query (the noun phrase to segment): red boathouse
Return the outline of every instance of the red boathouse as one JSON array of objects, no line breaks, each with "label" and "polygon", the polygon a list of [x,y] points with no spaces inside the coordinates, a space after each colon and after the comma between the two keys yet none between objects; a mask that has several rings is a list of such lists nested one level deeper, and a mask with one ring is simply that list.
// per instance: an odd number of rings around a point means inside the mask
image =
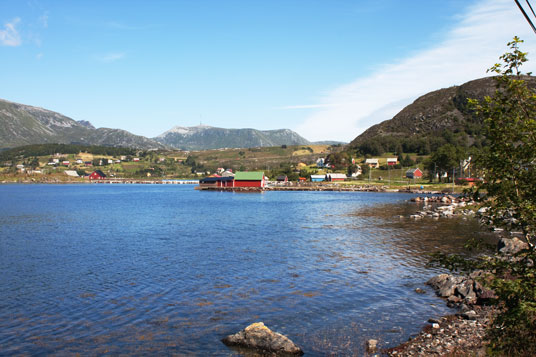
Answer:
[{"label": "red boathouse", "polygon": [[257,187],[264,188],[266,183],[265,179],[264,172],[237,172],[234,178],[234,187]]}]

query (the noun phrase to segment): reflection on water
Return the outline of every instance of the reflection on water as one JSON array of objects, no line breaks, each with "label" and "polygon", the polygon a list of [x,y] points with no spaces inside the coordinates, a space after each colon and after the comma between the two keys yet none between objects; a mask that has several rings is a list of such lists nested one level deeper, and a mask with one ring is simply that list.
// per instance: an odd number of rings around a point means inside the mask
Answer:
[{"label": "reflection on water", "polygon": [[448,308],[429,291],[425,296],[413,291],[436,271],[426,270],[427,253],[433,250],[459,251],[465,239],[480,232],[475,222],[457,219],[436,221],[399,219],[417,209],[406,201],[410,195],[342,192],[271,192],[253,195],[194,191],[191,186],[86,185],[80,186],[0,186],[0,311],[0,354],[198,354],[233,355],[239,353],[224,346],[218,340],[256,321],[263,321],[271,328],[287,335],[304,348],[307,355],[344,354],[363,354],[364,340],[377,337],[385,347],[398,344],[417,332],[429,317],[446,313]]}]

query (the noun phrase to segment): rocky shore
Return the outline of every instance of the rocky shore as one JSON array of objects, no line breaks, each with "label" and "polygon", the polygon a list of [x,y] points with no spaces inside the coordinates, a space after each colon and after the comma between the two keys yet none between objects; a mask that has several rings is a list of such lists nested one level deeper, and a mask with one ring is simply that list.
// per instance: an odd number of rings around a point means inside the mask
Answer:
[{"label": "rocky shore", "polygon": [[[459,312],[453,315],[445,316],[438,319],[430,319],[428,324],[417,336],[398,346],[383,351],[386,355],[393,356],[486,356],[487,343],[485,337],[486,331],[496,312],[496,308],[488,304],[491,298],[495,298],[494,292],[485,288],[478,282],[487,273],[480,271],[476,271],[467,276],[456,276],[448,274],[441,274],[430,279],[426,284],[432,287],[438,296],[444,299],[448,306],[458,308]],[[504,259],[513,259],[513,255],[526,248],[527,244],[516,238],[500,238],[497,247],[497,253]]]}]

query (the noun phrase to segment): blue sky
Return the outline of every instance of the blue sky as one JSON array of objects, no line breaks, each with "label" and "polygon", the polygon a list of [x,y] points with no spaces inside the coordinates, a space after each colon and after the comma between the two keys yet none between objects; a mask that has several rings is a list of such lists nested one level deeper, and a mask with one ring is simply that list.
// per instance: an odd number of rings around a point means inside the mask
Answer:
[{"label": "blue sky", "polygon": [[207,125],[231,128],[251,127],[261,129],[291,128],[310,140],[350,140],[371,125],[390,118],[405,106],[426,92],[486,76],[485,72],[506,49],[506,42],[516,34],[526,40],[524,50],[536,53],[536,38],[512,0],[411,0],[355,0],[187,1],[43,1],[0,0],[0,63],[2,70],[0,98],[53,110],[77,120],[88,120],[98,127],[122,128],[136,134],[153,137],[175,126]]}]

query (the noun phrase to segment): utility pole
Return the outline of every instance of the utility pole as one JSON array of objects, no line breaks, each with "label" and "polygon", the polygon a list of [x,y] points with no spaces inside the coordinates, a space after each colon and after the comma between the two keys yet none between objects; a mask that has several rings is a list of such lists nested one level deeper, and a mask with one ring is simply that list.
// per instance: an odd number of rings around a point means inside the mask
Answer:
[{"label": "utility pole", "polygon": [[452,180],[452,193],[454,193],[455,183],[455,167],[453,167]]}]

